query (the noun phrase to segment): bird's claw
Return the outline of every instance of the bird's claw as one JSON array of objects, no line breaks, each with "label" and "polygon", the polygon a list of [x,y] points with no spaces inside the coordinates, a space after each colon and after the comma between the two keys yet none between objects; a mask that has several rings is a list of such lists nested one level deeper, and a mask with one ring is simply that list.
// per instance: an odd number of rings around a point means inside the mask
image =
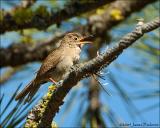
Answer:
[{"label": "bird's claw", "polygon": [[97,52],[97,56],[100,56],[100,52],[98,50]]},{"label": "bird's claw", "polygon": [[58,86],[62,85],[63,81],[64,80],[59,80],[61,81],[56,82],[56,86]]},{"label": "bird's claw", "polygon": [[97,51],[97,57],[103,55],[103,53],[99,51]]},{"label": "bird's claw", "polygon": [[63,82],[63,80],[61,80],[57,82],[51,78],[49,78],[50,81],[57,86],[60,86]]}]

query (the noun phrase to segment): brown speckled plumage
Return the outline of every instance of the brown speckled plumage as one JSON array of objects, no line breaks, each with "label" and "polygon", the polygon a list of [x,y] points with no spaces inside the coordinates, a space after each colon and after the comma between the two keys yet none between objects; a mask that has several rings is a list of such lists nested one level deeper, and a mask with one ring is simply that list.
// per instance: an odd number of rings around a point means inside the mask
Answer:
[{"label": "brown speckled plumage", "polygon": [[51,78],[56,81],[58,81],[64,78],[66,73],[74,63],[75,63],[79,60],[80,56],[81,48],[85,42],[86,41],[88,40],[88,37],[83,37],[81,34],[77,33],[67,33],[61,41],[61,45],[56,49],[49,54],[43,62],[34,80],[33,80],[16,96],[16,100],[20,100],[25,98],[26,96],[26,101],[30,101],[42,84],[47,82],[51,80],[48,79]]}]

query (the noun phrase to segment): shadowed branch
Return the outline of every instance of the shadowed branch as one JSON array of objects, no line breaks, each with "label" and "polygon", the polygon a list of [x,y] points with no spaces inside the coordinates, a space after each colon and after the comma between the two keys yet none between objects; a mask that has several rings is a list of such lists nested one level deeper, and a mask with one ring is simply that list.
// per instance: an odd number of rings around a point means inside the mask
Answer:
[{"label": "shadowed branch", "polygon": [[[73,0],[73,1],[66,4],[65,8],[58,11],[56,12],[50,11],[49,12],[45,6],[41,6],[34,11],[31,10],[33,9],[27,8],[28,9],[22,8],[18,8],[13,11],[7,12],[1,10],[2,16],[0,24],[0,29],[1,27],[0,33],[3,33],[7,31],[18,30],[29,28],[36,28],[41,30],[46,28],[55,23],[59,24],[60,22],[65,20],[74,16],[80,15],[80,14],[97,8],[101,6],[114,1],[115,0],[108,0],[90,1],[81,2],[83,1],[77,1]],[[23,17],[23,19],[18,19],[21,17]],[[20,17],[15,17],[18,15]],[[22,22],[19,20],[23,20]],[[88,5],[89,3],[89,7]]]}]

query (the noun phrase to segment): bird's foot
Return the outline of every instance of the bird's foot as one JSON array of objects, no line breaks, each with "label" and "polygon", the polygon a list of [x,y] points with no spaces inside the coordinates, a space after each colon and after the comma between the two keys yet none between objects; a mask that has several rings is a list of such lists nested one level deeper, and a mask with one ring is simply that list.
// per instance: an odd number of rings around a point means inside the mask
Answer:
[{"label": "bird's foot", "polygon": [[56,83],[57,86],[61,86],[63,82],[63,80],[61,80]]},{"label": "bird's foot", "polygon": [[104,54],[99,51],[97,51],[97,57],[102,55]]},{"label": "bird's foot", "polygon": [[51,78],[49,78],[50,81],[57,86],[60,86],[62,84],[63,80],[61,80],[57,82]]}]

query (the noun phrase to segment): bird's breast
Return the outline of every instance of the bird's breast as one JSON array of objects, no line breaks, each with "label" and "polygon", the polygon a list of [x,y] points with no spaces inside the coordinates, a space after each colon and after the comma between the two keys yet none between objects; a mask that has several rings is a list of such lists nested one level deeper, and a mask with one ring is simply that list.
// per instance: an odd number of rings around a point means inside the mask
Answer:
[{"label": "bird's breast", "polygon": [[67,71],[76,61],[77,63],[80,58],[80,51],[81,51],[79,47],[75,47],[77,48],[69,48],[64,51],[64,54],[62,58],[61,59],[61,60],[57,66],[59,67],[56,67],[60,70]]},{"label": "bird's breast", "polygon": [[57,80],[60,80],[64,78],[66,73],[68,72],[71,67],[71,65],[72,67],[74,63],[78,62],[78,61],[80,58],[80,51],[81,51],[79,47],[78,48],[70,49],[72,48],[68,49],[65,49],[63,55],[62,57],[61,55],[61,58],[58,64],[57,64],[53,74],[52,73],[53,78],[57,78]]}]

